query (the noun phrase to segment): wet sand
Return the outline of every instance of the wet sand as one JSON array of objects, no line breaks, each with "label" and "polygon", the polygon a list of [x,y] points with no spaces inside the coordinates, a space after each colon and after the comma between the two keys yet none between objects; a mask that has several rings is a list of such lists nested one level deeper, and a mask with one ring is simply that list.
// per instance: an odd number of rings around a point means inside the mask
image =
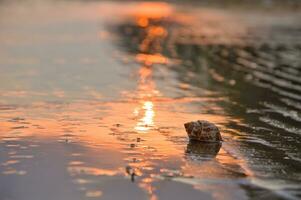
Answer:
[{"label": "wet sand", "polygon": [[[0,3],[0,124],[0,200],[130,199],[296,199],[300,198],[300,124],[300,50],[300,32],[299,15],[293,12],[267,13],[260,11],[223,10],[218,8],[196,7],[164,3],[76,2],[47,2],[29,3]],[[183,123],[198,119],[203,119],[216,123],[220,128],[225,141],[220,145],[191,143],[187,138]]]}]

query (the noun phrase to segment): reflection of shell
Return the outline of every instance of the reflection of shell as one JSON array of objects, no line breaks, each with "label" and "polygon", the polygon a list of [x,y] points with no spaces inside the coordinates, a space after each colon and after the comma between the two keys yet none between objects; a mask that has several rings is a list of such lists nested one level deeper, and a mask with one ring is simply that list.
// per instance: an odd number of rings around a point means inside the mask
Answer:
[{"label": "reflection of shell", "polygon": [[185,128],[190,140],[195,140],[205,142],[215,142],[222,141],[221,135],[219,130],[217,126],[214,125],[214,124],[204,120],[199,120],[197,121],[189,122],[184,124]]},{"label": "reflection of shell", "polygon": [[195,141],[194,142],[193,140],[189,142],[187,146],[186,153],[191,156],[196,156],[202,158],[214,158],[218,153],[222,145],[222,143],[206,143]]}]

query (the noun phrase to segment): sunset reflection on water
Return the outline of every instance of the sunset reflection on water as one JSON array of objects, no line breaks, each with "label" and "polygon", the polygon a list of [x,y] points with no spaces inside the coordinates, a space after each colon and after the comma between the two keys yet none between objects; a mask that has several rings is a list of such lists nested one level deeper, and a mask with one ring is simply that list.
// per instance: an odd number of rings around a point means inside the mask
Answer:
[{"label": "sunset reflection on water", "polygon": [[139,118],[135,127],[135,130],[140,131],[146,131],[150,129],[150,127],[154,127],[154,119],[155,115],[154,106],[152,99],[153,98],[160,92],[155,89],[155,84],[153,80],[152,79],[152,67],[143,65],[139,70],[139,77],[137,90],[137,94],[138,100],[141,105],[140,107],[136,107],[133,112],[134,116],[138,118]]},{"label": "sunset reflection on water", "polygon": [[[160,68],[165,68],[169,65],[172,65],[172,60],[163,55],[164,48],[163,44],[169,34],[165,22],[173,18],[171,11],[173,8],[168,8],[168,4],[152,3],[155,13],[151,13],[152,7],[148,5],[146,13],[141,12],[145,5],[142,4],[136,7],[137,13],[133,12],[129,16],[134,16],[132,22],[135,29],[140,32],[135,39],[139,41],[137,45],[138,49],[135,58],[140,66],[138,70],[137,91],[128,92],[124,92],[132,97],[138,106],[134,108],[133,113],[137,122],[134,128],[138,133],[144,133],[146,134],[136,136],[144,140],[142,144],[146,145],[147,149],[138,149],[141,147],[139,143],[135,146],[140,152],[135,152],[136,157],[128,164],[133,170],[132,175],[139,176],[137,180],[142,188],[149,193],[151,199],[158,199],[156,192],[156,183],[163,177],[176,178],[186,177],[188,183],[194,185],[194,179],[190,180],[189,176],[200,178],[207,178],[212,177],[219,178],[225,176],[236,176],[223,167],[229,165],[236,166],[245,177],[244,166],[238,159],[232,158],[223,148],[221,158],[218,156],[221,145],[217,146],[204,144],[202,145],[190,144],[186,147],[185,142],[187,142],[182,126],[183,122],[199,118],[205,118],[219,123],[223,123],[227,120],[224,116],[204,115],[186,113],[179,117],[171,110],[163,108],[169,104],[173,104],[177,107],[181,106],[181,103],[189,103],[199,99],[190,98],[176,99],[166,97],[157,87],[154,77],[154,72]],[[158,163],[165,163],[167,158],[171,163],[176,162],[181,166],[179,170],[174,170],[174,167],[168,164],[166,169]],[[183,148],[191,148],[198,151],[193,154],[190,152],[185,155],[187,160],[183,160]],[[205,186],[201,181],[195,187],[203,191],[217,186]],[[211,192],[217,199],[222,199],[222,195],[212,189]],[[197,156],[204,160],[199,164]],[[216,105],[212,104],[212,108],[220,109]],[[212,155],[212,157],[206,161],[207,155]],[[156,152],[159,153],[159,157],[154,156]],[[150,156],[150,159],[145,159],[145,156]],[[160,15],[159,10],[165,11]],[[157,173],[160,168],[161,175]],[[131,32],[129,28],[125,31]],[[224,191],[218,191],[222,193],[227,193]],[[218,159],[214,159],[217,155]],[[156,157],[154,161],[152,157]],[[131,180],[135,180],[133,176]],[[126,160],[131,160],[131,157]]]},{"label": "sunset reflection on water", "polygon": [[137,60],[141,66],[138,73],[139,77],[138,83],[138,87],[137,95],[139,98],[140,107],[135,108],[134,113],[135,116],[139,116],[139,112],[143,112],[142,117],[139,118],[135,127],[135,130],[143,132],[149,131],[151,127],[154,128],[155,106],[153,100],[160,95],[160,91],[156,90],[156,86],[153,77],[153,69],[154,65],[159,64],[166,64],[168,59],[161,55],[162,48],[160,42],[162,40],[166,37],[167,33],[164,27],[156,25],[152,25],[152,21],[155,19],[158,21],[162,20],[162,18],[168,16],[168,14],[171,9],[167,4],[163,3],[143,3],[136,8],[134,12],[129,14],[134,16],[136,25],[145,31],[145,35],[140,44],[139,45],[140,52],[135,56]]},{"label": "sunset reflection on water", "polygon": [[[147,131],[152,127],[154,126],[154,119],[155,113],[153,109],[154,104],[150,101],[145,101],[147,102],[143,102],[143,106],[142,108],[144,113],[142,118],[140,118],[135,127],[135,130],[140,131]],[[139,109],[135,109],[134,112],[134,114],[138,116],[139,114]]]},{"label": "sunset reflection on water", "polygon": [[[91,198],[112,196],[119,200],[124,195],[130,199],[160,199],[166,188],[170,187],[169,195],[178,190],[183,196],[193,194],[197,200],[200,193],[209,191],[217,200],[226,197],[217,193],[227,194],[226,199],[234,197],[227,190],[227,180],[253,176],[243,158],[231,144],[222,145],[197,145],[189,142],[183,126],[185,122],[200,119],[204,119],[216,123],[223,129],[227,121],[240,122],[228,115],[218,102],[225,102],[229,100],[212,89],[205,89],[209,82],[205,79],[199,84],[185,83],[175,69],[180,64],[186,62],[180,58],[172,58],[166,54],[166,41],[171,35],[170,28],[171,24],[181,24],[176,20],[191,18],[188,14],[179,14],[172,5],[160,2],[152,3],[137,3],[124,6],[117,3],[69,3],[37,5],[38,12],[31,12],[27,6],[14,12],[20,18],[20,22],[14,20],[5,22],[7,29],[16,29],[15,34],[9,37],[23,38],[23,34],[29,34],[38,30],[39,39],[31,44],[14,44],[8,47],[14,50],[11,56],[20,54],[20,49],[27,49],[28,57],[35,56],[42,63],[20,63],[20,72],[11,71],[10,65],[3,70],[12,81],[0,88],[0,111],[1,127],[0,143],[4,156],[0,160],[1,177],[6,177],[13,174],[24,177],[26,182],[34,182],[35,184],[26,184],[27,190],[32,191],[41,184],[37,183],[40,175],[51,182],[46,188],[55,185],[57,190],[66,187],[66,194],[57,194],[57,199],[64,199],[65,195],[71,199]],[[118,44],[128,39],[138,43],[132,51],[128,46]],[[52,11],[60,16],[66,16],[65,12],[56,8],[68,8],[68,18],[52,18]],[[231,183],[230,189],[244,192],[237,183]],[[47,22],[39,20],[47,9]],[[184,78],[195,80],[193,71],[190,75],[184,74]],[[31,22],[26,29],[21,27],[29,18]],[[0,42],[11,40],[2,34],[0,38]],[[222,133],[226,140],[232,137],[230,133]],[[115,28],[111,33],[106,29],[109,24]],[[55,38],[61,34],[56,33],[57,29],[64,33],[64,37]],[[13,87],[9,84],[14,81],[19,86]],[[0,62],[4,63],[5,57],[0,55]],[[106,20],[114,15],[113,23]],[[125,26],[124,31],[118,32],[119,28]],[[49,45],[50,38],[55,41]],[[116,10],[121,12],[116,16]],[[7,48],[0,48],[2,52]],[[40,49],[46,52],[40,53]],[[16,187],[16,191],[22,190]]]}]

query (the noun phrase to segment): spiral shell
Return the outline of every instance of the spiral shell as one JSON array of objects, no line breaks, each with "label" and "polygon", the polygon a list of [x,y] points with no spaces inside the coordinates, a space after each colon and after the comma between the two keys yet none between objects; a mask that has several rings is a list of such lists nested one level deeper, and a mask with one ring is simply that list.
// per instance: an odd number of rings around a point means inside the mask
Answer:
[{"label": "spiral shell", "polygon": [[204,120],[197,120],[199,121],[194,121],[186,123],[184,125],[185,128],[190,140],[195,140],[203,142],[217,142],[222,141],[221,135],[219,130],[217,126],[212,123],[209,122]]}]

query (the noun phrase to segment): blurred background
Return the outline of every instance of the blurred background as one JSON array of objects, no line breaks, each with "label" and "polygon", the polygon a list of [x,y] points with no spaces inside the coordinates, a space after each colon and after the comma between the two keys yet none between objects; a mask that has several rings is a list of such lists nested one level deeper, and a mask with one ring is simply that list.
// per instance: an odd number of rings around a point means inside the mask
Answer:
[{"label": "blurred background", "polygon": [[[199,1],[195,0],[145,1],[74,1],[68,0],[18,1],[0,0],[0,200],[111,199],[300,199],[301,133],[301,0],[259,0],[251,1],[225,0]],[[201,144],[188,141],[183,125],[186,121],[200,120],[213,121],[220,129],[224,140],[223,144]]]}]

